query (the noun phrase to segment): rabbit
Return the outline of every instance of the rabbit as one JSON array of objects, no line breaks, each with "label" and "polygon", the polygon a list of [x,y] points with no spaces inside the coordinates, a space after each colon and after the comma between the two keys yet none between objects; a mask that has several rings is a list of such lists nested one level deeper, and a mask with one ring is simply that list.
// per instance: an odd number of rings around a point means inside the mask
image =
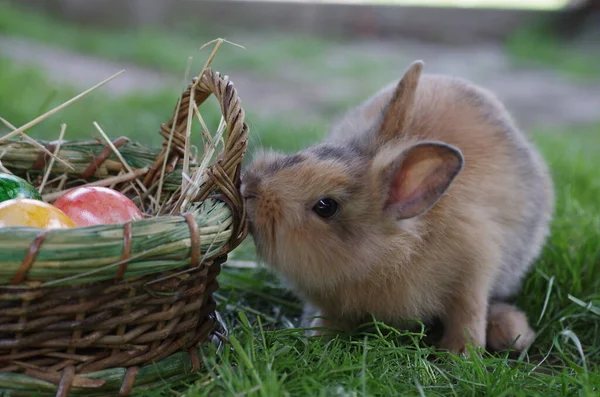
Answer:
[{"label": "rabbit", "polygon": [[240,191],[246,202],[250,229],[260,259],[318,315],[312,321],[310,335],[328,335],[332,332],[350,331],[372,317],[394,327],[404,327],[411,318],[426,322],[437,320],[443,324],[443,334],[436,348],[468,356],[469,347],[521,351],[529,347],[536,336],[523,312],[508,302],[518,294],[523,280],[546,243],[554,211],[554,188],[548,165],[529,139],[518,128],[506,109],[493,94],[470,82],[456,77],[422,73],[424,62],[415,60],[401,77],[349,112],[320,144],[292,154],[262,149],[242,172]]}]

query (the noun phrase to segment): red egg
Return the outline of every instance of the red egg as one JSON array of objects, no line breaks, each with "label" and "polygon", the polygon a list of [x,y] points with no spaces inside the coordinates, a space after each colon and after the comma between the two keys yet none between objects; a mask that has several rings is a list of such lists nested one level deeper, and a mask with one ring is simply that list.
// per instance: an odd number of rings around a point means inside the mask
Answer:
[{"label": "red egg", "polygon": [[134,203],[126,196],[112,189],[104,187],[79,187],[68,191],[62,196],[54,202],[54,206],[60,209],[67,215],[80,227],[103,224],[107,224],[124,223],[130,221],[137,220],[142,218],[142,213]]}]

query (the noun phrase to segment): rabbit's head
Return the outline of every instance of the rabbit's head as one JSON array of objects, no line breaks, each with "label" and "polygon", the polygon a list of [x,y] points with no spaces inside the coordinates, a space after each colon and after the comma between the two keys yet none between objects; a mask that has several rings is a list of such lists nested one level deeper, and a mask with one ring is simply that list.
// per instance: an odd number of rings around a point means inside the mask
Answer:
[{"label": "rabbit's head", "polygon": [[463,156],[457,148],[439,141],[421,141],[404,138],[402,133],[410,126],[410,117],[422,64],[418,62],[411,66],[398,85],[394,95],[370,131],[355,139],[318,145],[294,154],[285,154],[269,151],[259,153],[242,176],[242,194],[247,202],[251,231],[257,247],[259,257],[297,288],[307,294],[314,292],[322,293],[340,284],[364,279],[374,272],[396,271],[393,266],[403,256],[409,257],[421,241],[421,217],[430,211],[450,186],[463,167]]}]

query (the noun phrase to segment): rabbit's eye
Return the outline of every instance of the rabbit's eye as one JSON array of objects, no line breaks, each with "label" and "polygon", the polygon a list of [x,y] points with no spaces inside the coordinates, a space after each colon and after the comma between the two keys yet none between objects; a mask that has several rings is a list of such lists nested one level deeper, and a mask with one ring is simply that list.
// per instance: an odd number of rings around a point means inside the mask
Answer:
[{"label": "rabbit's eye", "polygon": [[331,218],[337,214],[339,207],[338,203],[334,200],[330,198],[323,198],[318,201],[313,208],[313,210],[319,217],[327,219]]}]

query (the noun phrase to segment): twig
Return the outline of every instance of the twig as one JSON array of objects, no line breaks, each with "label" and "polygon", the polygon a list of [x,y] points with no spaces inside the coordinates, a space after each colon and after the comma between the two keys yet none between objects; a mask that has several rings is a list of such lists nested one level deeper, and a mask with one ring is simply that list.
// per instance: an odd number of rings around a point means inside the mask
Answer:
[{"label": "twig", "polygon": [[0,171],[7,174],[11,174],[12,176],[12,172],[11,172],[3,166],[2,162],[0,160]]},{"label": "twig", "polygon": [[[189,175],[189,162],[190,152],[189,139],[191,134],[192,116],[193,118],[192,111],[198,115],[200,114],[195,103],[194,98],[196,88],[201,81],[206,71],[210,66],[220,48],[223,43],[231,44],[240,48],[245,49],[244,47],[240,45],[221,38],[219,38],[206,43],[199,49],[201,50],[210,45],[216,43],[210,55],[200,73],[191,88],[190,93],[190,98],[188,110],[188,122],[186,130],[186,135],[184,151],[184,161],[182,175]],[[175,211],[179,208],[182,208],[187,201],[185,197],[189,191],[191,186],[189,178],[182,177],[181,193],[176,203],[171,210],[171,212]],[[200,115],[199,119],[201,120],[203,129],[203,136],[210,134]],[[159,185],[159,193],[161,190],[163,185]],[[197,169],[194,174],[198,173]],[[206,155],[204,159],[206,162]]]},{"label": "twig", "polygon": [[5,141],[17,135],[34,126],[40,122],[53,115],[98,88],[104,85],[120,75],[125,71],[121,70],[107,79],[101,82],[89,89],[83,92],[58,106],[33,120],[16,129],[4,136],[0,138],[0,143]]},{"label": "twig", "polygon": [[[110,139],[106,134],[98,123],[94,120],[93,124],[98,131],[114,153],[123,165],[126,170],[130,173],[133,173],[134,171],[129,165],[125,159],[124,159],[119,151],[114,145]],[[143,184],[139,179],[134,179],[140,187],[144,193],[148,190],[146,188]]]},{"label": "twig", "polygon": [[[162,165],[161,170],[156,197],[156,207],[154,212],[157,214],[161,212],[161,207],[160,202],[166,169],[166,165],[168,161],[170,151],[178,117],[181,105],[181,101],[182,97],[180,96],[177,103],[176,111],[173,117],[173,121],[165,150],[165,154]],[[191,66],[191,56],[188,61],[184,75],[184,80],[183,85],[185,86],[189,73],[189,69]]]},{"label": "twig", "polygon": [[[196,88],[200,82],[204,74],[214,59],[219,49],[225,40],[220,38],[201,46],[200,50],[204,48],[212,42],[216,42],[216,44],[200,73],[192,86],[190,93],[190,99],[188,107],[188,122],[186,130],[186,135],[184,151],[184,157],[183,172],[189,174],[189,140],[191,133],[191,129],[193,117],[193,109],[196,105],[194,99]],[[187,183],[186,179],[182,177],[182,192],[186,191]]]},{"label": "twig", "polygon": [[[185,193],[182,193],[183,201],[181,201],[181,208],[185,208],[191,197],[195,196],[207,178],[206,171],[219,143],[226,128],[223,117],[222,115],[218,129],[212,141],[205,151],[203,159],[201,163],[196,169],[192,177],[194,183],[190,185],[196,189],[196,191],[188,189]],[[199,111],[197,114],[201,117]]]},{"label": "twig", "polygon": [[66,131],[67,125],[62,123],[61,129],[56,147],[54,151],[54,156],[50,160],[46,171],[43,177],[42,182],[38,190],[40,194],[41,194],[46,184],[52,168],[54,165],[55,159],[58,158],[58,154],[63,141],[64,135]]},{"label": "twig", "polygon": [[[124,170],[122,168],[117,174],[117,176],[120,176],[125,174]],[[114,189],[114,187],[116,184],[117,183],[113,183],[109,186],[107,186],[111,189]]]},{"label": "twig", "polygon": [[[184,147],[184,158],[183,165],[182,176],[189,175],[189,161],[190,155],[189,151],[192,123],[193,119],[192,108],[195,103],[195,90],[192,89],[190,92],[190,98],[188,106],[188,114]],[[186,74],[185,79],[187,80],[191,65],[192,58],[190,56],[186,70]],[[186,186],[186,178],[182,178],[182,191],[184,191]]]},{"label": "twig", "polygon": [[200,47],[200,51],[201,50],[213,43],[217,43],[214,48],[195,82],[193,86],[194,90],[199,83],[204,74],[209,67],[216,56],[219,49],[223,43],[227,43],[236,46],[240,48],[245,49],[242,45],[237,44],[222,38],[218,38],[207,43]]},{"label": "twig", "polygon": [[193,85],[193,89],[195,89],[201,80],[201,79],[206,71],[207,70],[214,59],[219,49],[225,40],[221,38],[216,39],[204,45],[199,49],[201,50],[212,43],[216,43],[215,47],[214,48],[206,62],[204,66]]},{"label": "twig", "polygon": [[[125,182],[132,179],[137,178],[144,174],[148,172],[149,168],[145,167],[134,171],[130,173],[125,174],[100,180],[83,185],[81,186],[109,186],[114,183],[120,183]],[[43,196],[43,201],[52,201],[56,199],[66,192],[64,191],[57,192],[53,192]]]},{"label": "twig", "polygon": [[103,130],[99,124],[95,121],[93,123],[94,126],[102,136],[106,143],[121,162],[128,172],[133,172],[133,170],[122,156],[118,149],[115,147],[113,143]]},{"label": "twig", "polygon": [[[46,182],[49,184],[49,185],[57,182],[58,180],[59,184],[60,185],[64,185],[64,181],[68,178],[67,174],[63,174],[61,175],[56,177]],[[58,190],[62,190],[63,189],[59,187]]]},{"label": "twig", "polygon": [[67,174],[63,174],[60,178],[59,176],[60,181],[58,186],[58,190],[64,190],[64,186],[65,186],[68,180],[68,176]]},{"label": "twig", "polygon": [[[171,211],[171,215],[178,211],[182,211],[187,205],[190,196],[193,196],[193,190],[191,194],[190,189],[194,189],[198,190],[204,181],[205,175],[205,170],[213,154],[216,147],[215,141],[219,138],[213,140],[211,136],[208,128],[197,106],[194,103],[194,112],[198,119],[202,127],[202,135],[208,142],[205,146],[203,159],[199,167],[195,170],[193,175],[190,175],[189,183],[186,189],[182,191],[179,197]],[[198,174],[202,176],[202,178],[198,178]],[[217,136],[219,135],[219,131],[217,131]]]},{"label": "twig", "polygon": [[[52,158],[60,162],[67,167],[72,170],[74,170],[74,167],[64,160],[63,160],[56,156],[50,151],[34,139],[23,133],[19,135],[26,141],[44,152]],[[5,118],[0,117],[0,121],[6,126],[14,131],[17,128],[9,122]]]},{"label": "twig", "polygon": [[222,38],[218,38],[206,43],[202,46],[201,46],[199,50],[201,50],[208,46],[209,45],[217,41],[221,41],[235,46],[245,50],[246,49],[245,47],[241,45]]},{"label": "twig", "polygon": [[213,141],[212,136],[211,138],[210,132],[198,108],[199,107],[194,107],[194,112],[200,123],[202,127],[202,136],[208,141],[208,145],[205,145],[205,152],[210,145],[212,145]]}]

